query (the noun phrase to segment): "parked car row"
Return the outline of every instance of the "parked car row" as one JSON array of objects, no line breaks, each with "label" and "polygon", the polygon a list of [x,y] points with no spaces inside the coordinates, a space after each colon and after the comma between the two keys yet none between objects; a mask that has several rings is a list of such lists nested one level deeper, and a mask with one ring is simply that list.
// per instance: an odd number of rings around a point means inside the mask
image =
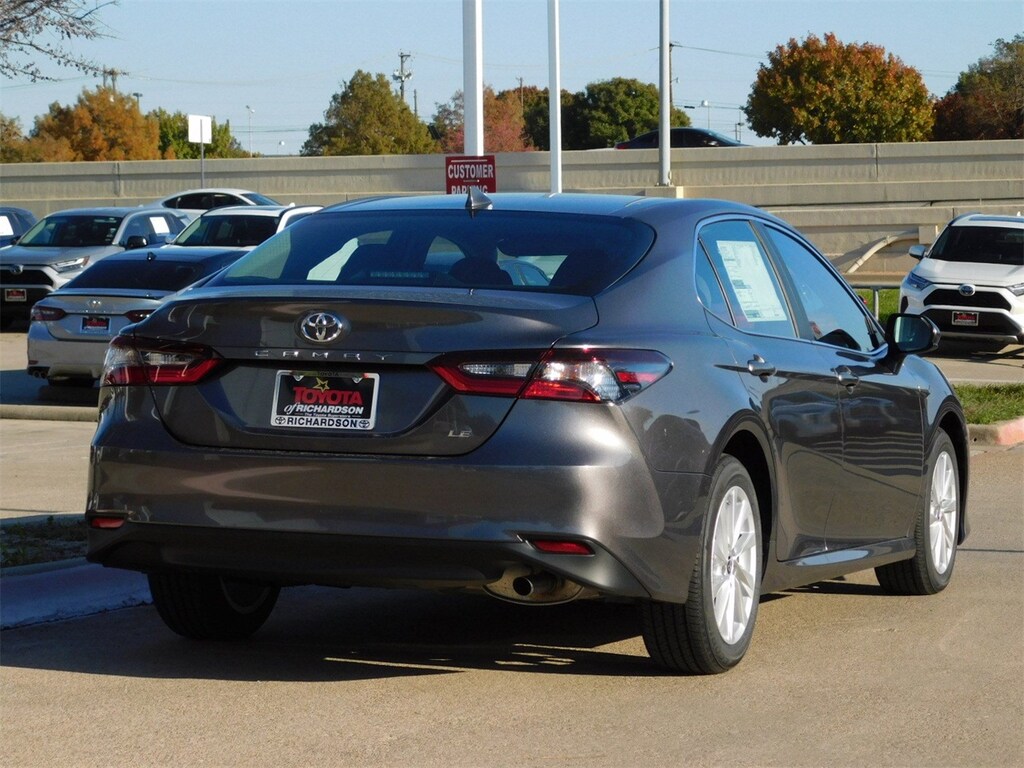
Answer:
[{"label": "parked car row", "polygon": [[[166,296],[223,267],[289,225],[319,210],[320,206],[249,205],[212,208],[186,225],[187,216],[166,207],[72,209],[51,214],[32,225],[10,247],[0,248],[1,319],[5,328],[18,319],[31,319],[28,337],[28,372],[56,385],[75,384],[91,386],[99,377],[107,343],[125,325],[140,318]],[[187,194],[175,198],[176,202],[194,202]]]}]

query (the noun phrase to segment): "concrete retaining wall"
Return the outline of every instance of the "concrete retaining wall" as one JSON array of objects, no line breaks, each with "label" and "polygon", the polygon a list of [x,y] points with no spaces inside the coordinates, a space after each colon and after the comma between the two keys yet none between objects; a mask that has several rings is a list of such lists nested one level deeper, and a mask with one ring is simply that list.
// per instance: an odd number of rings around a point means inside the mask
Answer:
[{"label": "concrete retaining wall", "polygon": [[[794,223],[844,270],[885,237],[912,236],[929,243],[943,223],[966,210],[1014,214],[1024,209],[1024,140],[1004,141],[672,150],[672,188],[657,187],[658,155],[656,150],[564,152],[563,157],[563,190],[571,191],[726,198],[762,207]],[[205,161],[205,186],[250,188],[285,202],[327,204],[370,195],[435,193],[444,190],[444,156],[438,155],[311,158],[291,157]],[[0,202],[28,208],[40,216],[64,208],[94,205],[137,205],[202,184],[199,160],[0,165]],[[503,191],[546,191],[550,189],[550,158],[547,152],[497,154],[498,188]],[[904,255],[909,241],[898,241],[858,268],[863,272],[904,272],[910,263]]]}]

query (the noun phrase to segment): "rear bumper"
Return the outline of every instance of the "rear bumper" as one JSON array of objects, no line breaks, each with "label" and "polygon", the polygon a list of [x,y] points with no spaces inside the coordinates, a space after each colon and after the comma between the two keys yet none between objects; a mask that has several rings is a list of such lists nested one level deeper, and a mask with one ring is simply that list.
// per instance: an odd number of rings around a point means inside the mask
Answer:
[{"label": "rear bumper", "polygon": [[315,584],[340,587],[359,586],[453,589],[478,588],[497,581],[512,569],[551,573],[606,594],[641,599],[650,596],[633,575],[607,551],[591,542],[594,555],[546,555],[524,541],[495,542],[350,536],[127,523],[116,531],[89,531],[89,560],[109,566],[151,572],[171,569],[216,574],[227,577],[286,585]]},{"label": "rear bumper", "polygon": [[73,340],[66,341],[53,337],[42,323],[34,322],[30,325],[27,337],[27,349],[29,374],[43,377],[57,377],[66,376],[99,378],[102,373],[104,360],[109,340],[105,338]]},{"label": "rear bumper", "polygon": [[[463,457],[430,458],[212,449],[177,444],[151,416],[128,419],[122,406],[107,405],[94,439],[87,516],[123,517],[126,521],[119,529],[90,531],[88,558],[104,565],[144,571],[178,568],[273,582],[440,588],[477,587],[500,579],[510,566],[549,571],[607,595],[684,602],[700,538],[703,501],[709,479],[704,474],[651,472],[619,410],[611,408],[550,408],[554,421],[543,437],[544,451],[502,439],[507,423],[482,447]],[[538,551],[528,541],[538,537],[587,541],[595,555],[552,555]],[[130,390],[122,397],[146,397]],[[555,434],[563,445],[550,444]]]}]

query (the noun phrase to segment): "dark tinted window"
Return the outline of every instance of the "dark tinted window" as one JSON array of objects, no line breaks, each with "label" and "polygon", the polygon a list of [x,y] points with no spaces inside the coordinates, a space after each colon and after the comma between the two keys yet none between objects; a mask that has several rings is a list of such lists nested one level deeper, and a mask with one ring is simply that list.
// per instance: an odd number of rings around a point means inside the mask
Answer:
[{"label": "dark tinted window", "polygon": [[233,259],[229,255],[219,259],[200,262],[185,262],[170,260],[137,260],[127,261],[108,259],[98,261],[68,283],[66,288],[85,288],[122,289],[177,291],[222,268]]},{"label": "dark tinted window", "polygon": [[275,233],[278,219],[269,216],[240,215],[204,216],[195,219],[174,242],[179,245],[192,246],[247,247],[258,245]]},{"label": "dark tinted window", "polygon": [[[586,294],[602,290],[636,264],[653,242],[654,231],[640,222],[599,216],[490,211],[471,216],[464,211],[384,212],[324,212],[308,218],[301,227],[288,228],[247,255],[216,279],[217,284],[312,284],[485,287]],[[535,273],[531,282],[513,280],[511,263],[527,263],[544,274],[545,285]]]},{"label": "dark tinted window", "polygon": [[76,247],[104,246],[112,244],[123,217],[105,215],[53,214],[42,219],[23,236],[18,244],[27,246]]},{"label": "dark tinted window", "polygon": [[765,227],[768,237],[779,252],[802,315],[798,324],[801,328],[801,336],[836,346],[863,351],[874,349],[881,343],[874,324],[861,300],[850,292],[838,277],[822,263],[821,258],[789,235],[771,227]]},{"label": "dark tinted window", "polygon": [[1024,230],[1018,228],[975,226],[953,226],[947,228],[933,246],[929,256],[937,260],[976,263],[995,263],[1024,266]]},{"label": "dark tinted window", "polygon": [[707,225],[700,230],[699,238],[719,277],[737,327],[748,332],[793,338],[796,334],[786,299],[772,263],[748,221],[733,220]]}]

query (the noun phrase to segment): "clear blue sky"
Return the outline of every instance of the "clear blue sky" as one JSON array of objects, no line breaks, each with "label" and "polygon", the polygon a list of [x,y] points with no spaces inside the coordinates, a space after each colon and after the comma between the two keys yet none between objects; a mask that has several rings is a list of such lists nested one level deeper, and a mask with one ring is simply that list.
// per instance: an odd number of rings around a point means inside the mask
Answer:
[{"label": "clear blue sky", "polygon": [[[219,122],[229,121],[243,148],[249,148],[249,105],[252,109],[252,148],[262,154],[297,154],[312,123],[320,122],[331,98],[357,68],[390,76],[399,67],[399,51],[410,53],[406,100],[427,120],[463,86],[462,0],[122,0],[99,11],[108,38],[74,43],[74,51],[102,65],[124,71],[117,84],[124,93],[139,93],[143,112],[156,108],[212,116]],[[670,0],[671,41],[680,45],[673,52],[674,103],[681,107],[708,100],[712,107],[687,110],[694,124],[733,135],[756,72],[770,50],[790,39],[834,32],[843,43],[874,43],[920,71],[930,92],[944,96],[965,68],[991,53],[993,41],[1024,31],[1024,1],[1012,0]],[[562,88],[578,92],[591,82],[622,76],[653,83],[658,81],[659,0],[560,0]],[[547,0],[483,0],[484,82],[498,90],[528,85],[548,86]],[[26,134],[51,103],[70,104],[100,81],[71,70],[48,67],[56,83],[0,80],[0,113],[19,119]],[[743,126],[740,135],[747,143],[765,143]]]}]

